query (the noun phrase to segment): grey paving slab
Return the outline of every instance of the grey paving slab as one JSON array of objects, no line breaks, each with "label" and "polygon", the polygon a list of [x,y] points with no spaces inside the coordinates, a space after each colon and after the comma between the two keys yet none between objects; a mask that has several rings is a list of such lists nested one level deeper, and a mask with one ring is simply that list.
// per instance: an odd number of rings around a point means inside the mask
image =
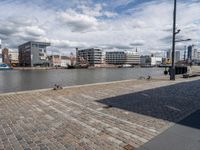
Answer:
[{"label": "grey paving slab", "polygon": [[186,118],[176,124],[175,125],[164,132],[139,148],[138,150],[199,150],[200,148],[200,110],[198,110]]}]

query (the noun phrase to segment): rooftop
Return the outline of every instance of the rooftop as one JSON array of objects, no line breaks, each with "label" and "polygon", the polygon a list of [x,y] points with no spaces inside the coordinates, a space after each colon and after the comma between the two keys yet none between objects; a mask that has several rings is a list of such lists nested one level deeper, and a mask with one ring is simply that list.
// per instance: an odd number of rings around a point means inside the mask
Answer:
[{"label": "rooftop", "polygon": [[48,42],[44,42],[34,41],[29,41],[27,42],[22,44],[18,47],[28,44],[32,44],[30,43],[34,44],[38,44],[42,45],[49,46],[52,44]]}]

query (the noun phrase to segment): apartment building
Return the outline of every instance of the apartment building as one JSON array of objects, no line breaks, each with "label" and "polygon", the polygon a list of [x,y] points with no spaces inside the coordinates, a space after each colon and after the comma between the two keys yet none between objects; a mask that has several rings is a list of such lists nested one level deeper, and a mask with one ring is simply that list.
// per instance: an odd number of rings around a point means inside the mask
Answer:
[{"label": "apartment building", "polygon": [[101,49],[93,48],[89,48],[91,49],[76,50],[76,61],[78,65],[81,64],[87,64],[91,66],[97,66],[101,64],[102,64],[102,51]]}]

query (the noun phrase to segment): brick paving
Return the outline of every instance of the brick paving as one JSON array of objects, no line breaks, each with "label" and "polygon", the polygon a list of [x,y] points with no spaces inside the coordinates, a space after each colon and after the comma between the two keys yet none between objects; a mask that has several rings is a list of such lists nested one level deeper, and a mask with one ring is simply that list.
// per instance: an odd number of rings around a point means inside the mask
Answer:
[{"label": "brick paving", "polygon": [[[149,81],[141,80],[134,80],[119,82],[115,82],[107,84],[101,84],[67,88],[62,90],[56,91],[51,90],[43,91],[18,93],[14,94],[4,94],[0,95],[0,149],[33,150],[54,150],[58,149],[81,150],[88,150],[92,149],[99,150],[136,149],[173,125],[196,110],[200,109],[200,101],[197,100],[200,95],[200,84],[196,77],[195,82],[187,82],[182,86],[175,84],[181,84],[183,79],[174,82],[170,82],[166,80],[153,80]],[[170,96],[174,97],[174,101],[170,101],[165,98]],[[160,89],[159,87],[172,85],[170,88]],[[174,105],[173,102],[176,104],[181,100],[182,105]],[[187,92],[190,87],[189,93]],[[159,111],[154,111],[156,109]]]}]

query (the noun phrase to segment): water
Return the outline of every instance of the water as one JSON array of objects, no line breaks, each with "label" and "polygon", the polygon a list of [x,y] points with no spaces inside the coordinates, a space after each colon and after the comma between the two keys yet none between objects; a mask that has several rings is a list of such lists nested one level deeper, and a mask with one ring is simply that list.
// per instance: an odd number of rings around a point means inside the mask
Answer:
[{"label": "water", "polygon": [[147,75],[155,76],[159,76],[163,75],[163,69],[161,68],[115,68],[109,69],[103,68],[101,69],[83,69],[59,70],[32,70],[26,71],[16,70],[4,71],[0,71],[0,93],[19,91],[31,90],[36,89],[51,88],[55,85],[53,84],[58,84],[64,86],[80,85],[84,84],[95,83],[111,81],[125,80],[128,79],[136,79],[140,77],[141,76],[149,76]]}]

